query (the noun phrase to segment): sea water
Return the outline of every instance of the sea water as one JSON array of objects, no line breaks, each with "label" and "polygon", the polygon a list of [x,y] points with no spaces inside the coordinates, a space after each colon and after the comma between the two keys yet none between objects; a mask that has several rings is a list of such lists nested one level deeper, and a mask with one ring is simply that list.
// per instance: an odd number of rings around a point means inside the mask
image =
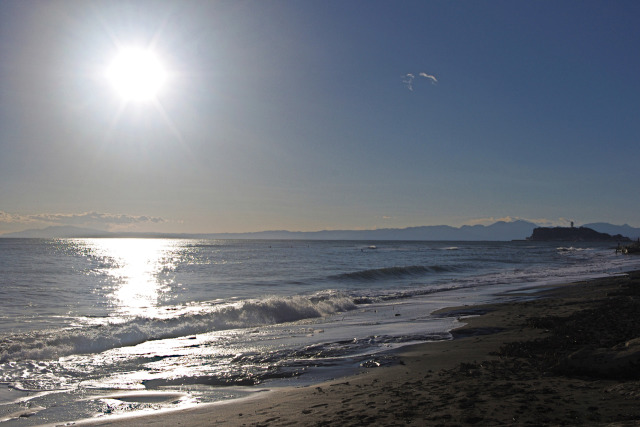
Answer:
[{"label": "sea water", "polygon": [[640,258],[615,254],[615,245],[520,242],[408,242],[139,239],[0,239],[0,421],[7,425],[34,425],[69,422],[76,419],[148,412],[240,397],[260,389],[284,385],[304,385],[394,362],[392,349],[413,343],[451,339],[450,330],[459,324],[458,318],[431,315],[440,308],[524,297],[530,287],[616,274],[640,268]]}]

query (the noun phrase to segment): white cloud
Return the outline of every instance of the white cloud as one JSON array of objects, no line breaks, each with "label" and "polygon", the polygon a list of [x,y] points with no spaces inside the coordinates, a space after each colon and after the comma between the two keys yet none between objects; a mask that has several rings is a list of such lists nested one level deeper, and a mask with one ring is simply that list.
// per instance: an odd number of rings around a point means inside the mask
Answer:
[{"label": "white cloud", "polygon": [[437,78],[433,75],[430,75],[424,72],[420,72],[422,73],[419,73],[419,76],[426,78],[431,80],[432,84],[436,84],[438,82]]},{"label": "white cloud", "polygon": [[402,77],[402,81],[405,85],[410,91],[413,91],[413,80],[415,79],[415,75],[410,73],[408,73],[403,76]]},{"label": "white cloud", "polygon": [[[411,91],[413,91],[413,85],[416,75],[412,73],[408,73],[402,76],[402,81],[405,86]],[[437,84],[438,82],[437,78],[433,75],[429,74],[425,72],[420,72],[417,76],[430,80],[433,85]]]},{"label": "white cloud", "polygon": [[12,214],[2,211],[0,211],[0,223],[25,223],[25,217],[16,214]]},{"label": "white cloud", "polygon": [[140,216],[125,214],[116,214],[93,212],[78,213],[74,214],[50,213],[43,213],[23,215],[0,211],[0,223],[23,224],[69,225],[84,226],[90,225],[95,226],[109,227],[114,226],[124,226],[145,223],[162,223],[167,221],[164,218],[148,216]]}]

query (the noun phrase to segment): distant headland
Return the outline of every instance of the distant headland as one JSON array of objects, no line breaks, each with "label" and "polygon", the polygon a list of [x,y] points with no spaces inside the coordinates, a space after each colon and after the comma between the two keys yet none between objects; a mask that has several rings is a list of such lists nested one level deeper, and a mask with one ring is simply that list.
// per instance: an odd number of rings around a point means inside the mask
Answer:
[{"label": "distant headland", "polygon": [[582,242],[631,242],[630,238],[617,234],[613,236],[609,234],[596,231],[590,228],[584,227],[575,227],[555,227],[551,228],[545,227],[539,227],[534,229],[531,236],[526,240],[535,241],[559,241]]}]

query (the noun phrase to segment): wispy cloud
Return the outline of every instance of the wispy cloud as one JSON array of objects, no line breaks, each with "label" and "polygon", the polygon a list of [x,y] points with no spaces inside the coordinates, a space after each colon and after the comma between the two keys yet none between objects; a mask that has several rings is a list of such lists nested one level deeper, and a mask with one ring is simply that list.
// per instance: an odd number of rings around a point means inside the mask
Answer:
[{"label": "wispy cloud", "polygon": [[415,79],[415,75],[410,73],[408,73],[403,76],[402,77],[402,81],[405,85],[410,91],[413,91],[413,80]]},{"label": "wispy cloud", "polygon": [[[416,80],[416,75],[412,73],[408,73],[402,76],[402,81],[405,86],[411,91],[413,91],[413,86],[415,78]],[[418,77],[426,78],[431,81],[434,85],[438,83],[436,76],[429,74],[425,72],[418,73]]]},{"label": "wispy cloud", "polygon": [[0,223],[26,223],[25,218],[26,217],[16,214],[12,214],[2,211],[0,211]]},{"label": "wispy cloud", "polygon": [[167,221],[159,217],[131,215],[127,214],[117,214],[93,212],[77,213],[43,213],[22,215],[0,211],[0,223],[15,224],[38,224],[57,225],[96,226],[109,228],[114,226],[118,227],[146,223],[162,223]]},{"label": "wispy cloud", "polygon": [[420,72],[419,75],[420,76],[431,80],[432,84],[437,84],[438,82],[437,78],[433,75],[430,75],[424,72]]}]

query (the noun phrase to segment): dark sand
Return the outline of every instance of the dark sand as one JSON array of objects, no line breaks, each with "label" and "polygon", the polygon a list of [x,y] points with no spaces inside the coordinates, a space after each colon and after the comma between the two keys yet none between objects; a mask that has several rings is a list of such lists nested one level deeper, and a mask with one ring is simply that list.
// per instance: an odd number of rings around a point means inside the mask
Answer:
[{"label": "dark sand", "polygon": [[[624,276],[584,282],[541,291],[542,298],[530,301],[472,307],[486,314],[468,319],[467,325],[456,331],[454,340],[407,347],[400,354],[400,362],[397,366],[374,368],[363,374],[308,387],[280,389],[272,392],[257,393],[255,398],[227,403],[203,405],[190,409],[119,420],[104,418],[92,421],[93,425],[148,426],[238,425],[263,426],[426,425],[430,426],[477,425],[640,425],[640,281],[640,271]],[[464,309],[448,311],[448,315],[464,315]]]}]

